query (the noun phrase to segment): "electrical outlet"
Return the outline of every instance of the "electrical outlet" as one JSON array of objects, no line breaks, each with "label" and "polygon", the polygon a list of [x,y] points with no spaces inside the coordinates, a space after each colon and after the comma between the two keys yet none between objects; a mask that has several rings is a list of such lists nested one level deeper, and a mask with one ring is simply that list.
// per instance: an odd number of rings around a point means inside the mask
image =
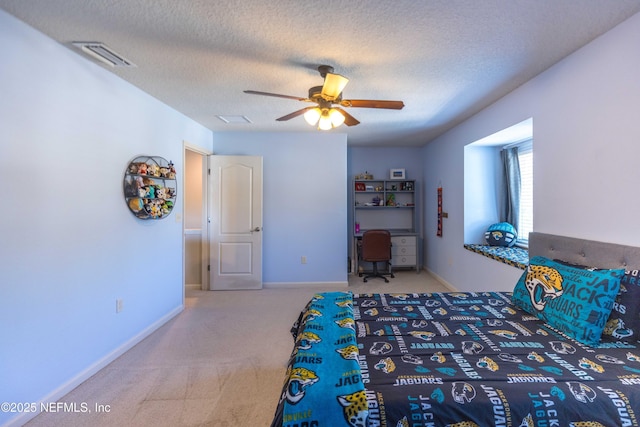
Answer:
[{"label": "electrical outlet", "polygon": [[301,256],[301,264],[306,264],[307,262],[307,257],[305,256]]},{"label": "electrical outlet", "polygon": [[123,308],[123,299],[116,299],[116,313],[118,313],[122,312]]}]

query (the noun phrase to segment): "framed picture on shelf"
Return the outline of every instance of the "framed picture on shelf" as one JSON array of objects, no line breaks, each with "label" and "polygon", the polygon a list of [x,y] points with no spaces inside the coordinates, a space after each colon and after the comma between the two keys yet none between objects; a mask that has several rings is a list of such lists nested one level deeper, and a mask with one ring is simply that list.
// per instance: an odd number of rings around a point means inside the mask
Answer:
[{"label": "framed picture on shelf", "polygon": [[403,168],[401,169],[390,169],[390,179],[393,180],[404,180],[405,178],[405,169]]}]

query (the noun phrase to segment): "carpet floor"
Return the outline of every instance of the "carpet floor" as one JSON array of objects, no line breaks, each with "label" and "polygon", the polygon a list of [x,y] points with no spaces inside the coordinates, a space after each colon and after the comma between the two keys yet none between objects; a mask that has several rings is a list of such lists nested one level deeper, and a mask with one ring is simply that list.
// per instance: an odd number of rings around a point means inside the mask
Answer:
[{"label": "carpet floor", "polygon": [[[294,343],[289,330],[301,310],[315,292],[337,289],[266,289],[254,291],[186,291],[185,310],[127,352],[62,398],[61,402],[84,404],[92,411],[84,413],[42,413],[27,423],[27,427],[118,426],[163,426],[268,427],[272,419],[284,379],[286,364]],[[364,283],[357,276],[349,277],[349,289],[355,293],[390,292],[445,292],[449,290],[426,272],[402,271],[388,284],[377,278]]]}]

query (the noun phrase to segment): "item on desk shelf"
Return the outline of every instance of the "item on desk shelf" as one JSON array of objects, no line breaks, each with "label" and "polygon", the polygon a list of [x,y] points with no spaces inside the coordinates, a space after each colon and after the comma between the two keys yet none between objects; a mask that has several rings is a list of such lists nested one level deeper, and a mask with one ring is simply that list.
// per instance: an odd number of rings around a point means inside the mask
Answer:
[{"label": "item on desk shelf", "polygon": [[355,224],[355,232],[356,234],[360,233],[360,225],[357,221]]},{"label": "item on desk shelf", "polygon": [[400,168],[402,169],[390,169],[390,178],[391,180],[398,179],[405,179],[406,172],[404,168]]},{"label": "item on desk shelf", "polygon": [[391,193],[387,195],[386,205],[389,206],[396,206],[395,195],[396,194]]},{"label": "item on desk shelf", "polygon": [[357,175],[356,176],[355,178],[358,180],[373,180],[373,175],[368,173],[366,170],[365,172]]}]

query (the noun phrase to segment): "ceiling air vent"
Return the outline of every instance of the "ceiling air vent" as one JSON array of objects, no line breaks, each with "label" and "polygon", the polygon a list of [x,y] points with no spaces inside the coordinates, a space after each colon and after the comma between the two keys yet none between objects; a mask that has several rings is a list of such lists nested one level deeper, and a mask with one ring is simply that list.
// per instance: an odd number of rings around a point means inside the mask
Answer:
[{"label": "ceiling air vent", "polygon": [[230,124],[242,124],[253,123],[250,119],[243,115],[217,115],[216,117],[225,123]]},{"label": "ceiling air vent", "polygon": [[73,42],[73,45],[77,47],[90,56],[113,67],[137,67],[133,63],[114,51],[103,43],[97,42]]}]

